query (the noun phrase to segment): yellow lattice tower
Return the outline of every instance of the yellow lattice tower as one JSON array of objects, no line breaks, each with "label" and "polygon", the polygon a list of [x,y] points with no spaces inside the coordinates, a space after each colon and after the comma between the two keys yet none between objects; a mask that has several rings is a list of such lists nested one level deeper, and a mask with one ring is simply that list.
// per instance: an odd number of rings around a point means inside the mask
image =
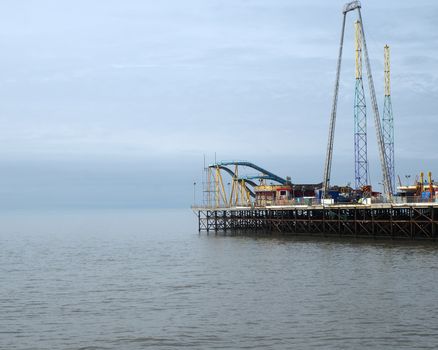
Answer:
[{"label": "yellow lattice tower", "polygon": [[389,96],[391,95],[391,91],[390,68],[390,49],[388,45],[384,45],[384,76],[385,92],[385,96]]},{"label": "yellow lattice tower", "polygon": [[356,79],[361,79],[362,77],[362,73],[363,69],[362,64],[362,37],[361,26],[360,21],[356,21],[355,24],[355,37],[356,57]]}]

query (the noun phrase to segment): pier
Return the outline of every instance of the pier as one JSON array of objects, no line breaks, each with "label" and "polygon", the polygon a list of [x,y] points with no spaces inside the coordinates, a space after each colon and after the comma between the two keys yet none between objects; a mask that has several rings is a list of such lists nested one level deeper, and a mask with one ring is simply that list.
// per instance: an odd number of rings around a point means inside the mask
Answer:
[{"label": "pier", "polygon": [[[407,182],[403,184],[399,175],[396,180],[394,145],[394,120],[391,101],[390,50],[388,45],[384,45],[384,101],[382,118],[379,111],[361,12],[362,4],[358,1],[352,1],[344,5],[342,12],[342,26],[334,92],[329,125],[329,134],[322,180],[313,178],[313,182],[299,182],[291,176],[279,176],[272,171],[246,160],[235,160],[217,161],[207,166],[204,157],[203,205],[191,207],[197,212],[199,232],[238,232],[274,234],[308,235],[419,240],[436,241],[438,229],[438,183],[433,179],[431,171],[421,173],[409,184],[410,175],[405,175]],[[354,184],[336,185],[332,183],[331,174],[342,57],[347,15],[357,14],[355,25],[355,97],[353,102],[354,130]],[[374,120],[381,170],[382,192],[374,187],[369,175],[366,101],[363,83],[363,65],[365,68]],[[196,198],[196,188],[194,188],[194,203]]]},{"label": "pier", "polygon": [[293,206],[254,208],[250,207],[218,208],[194,208],[198,218],[198,226],[199,232],[261,234],[308,235],[315,235],[325,237],[345,237],[416,240],[423,240],[436,241],[438,233],[438,203],[416,203],[399,205],[387,204],[359,205],[302,206],[302,205]]}]

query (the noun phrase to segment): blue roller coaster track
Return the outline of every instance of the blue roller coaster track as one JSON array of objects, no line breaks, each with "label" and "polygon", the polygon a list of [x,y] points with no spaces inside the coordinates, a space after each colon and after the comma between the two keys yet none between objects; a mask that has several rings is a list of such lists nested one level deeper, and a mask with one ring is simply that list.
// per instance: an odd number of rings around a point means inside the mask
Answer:
[{"label": "blue roller coaster track", "polygon": [[209,165],[210,168],[219,168],[225,171],[232,176],[236,176],[232,174],[235,174],[226,166],[230,166],[234,165],[247,167],[259,171],[262,175],[257,175],[240,178],[248,182],[252,187],[256,185],[250,180],[254,179],[258,179],[271,180],[277,182],[281,184],[286,184],[287,180],[276,175],[269,171],[254,164],[250,162],[244,161],[222,161]]}]

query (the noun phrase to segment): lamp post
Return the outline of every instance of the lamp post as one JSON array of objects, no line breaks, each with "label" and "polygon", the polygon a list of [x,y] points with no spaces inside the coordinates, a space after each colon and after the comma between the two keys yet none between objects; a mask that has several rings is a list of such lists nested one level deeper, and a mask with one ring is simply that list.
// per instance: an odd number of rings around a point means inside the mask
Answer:
[{"label": "lamp post", "polygon": [[196,205],[196,182],[193,182],[193,187],[194,185],[193,189],[194,187],[193,194],[193,204]]},{"label": "lamp post", "polygon": [[405,175],[406,180],[407,182],[407,186],[409,186],[409,180],[411,176],[412,175]]}]

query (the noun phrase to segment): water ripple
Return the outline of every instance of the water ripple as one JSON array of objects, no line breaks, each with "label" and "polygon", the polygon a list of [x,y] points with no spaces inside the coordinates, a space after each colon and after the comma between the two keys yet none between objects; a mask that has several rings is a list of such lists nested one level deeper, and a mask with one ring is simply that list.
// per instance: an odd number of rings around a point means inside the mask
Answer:
[{"label": "water ripple", "polygon": [[[12,234],[7,231],[0,232],[0,349],[21,349],[175,349],[187,348],[194,349],[321,349],[412,348],[435,349],[438,342],[438,306],[436,294],[438,287],[438,247],[418,244],[308,239],[197,235],[192,224],[167,230],[161,226],[154,227],[152,222],[164,219],[156,215],[131,214],[117,217],[131,230],[120,230],[121,224],[106,232],[94,229],[111,218],[104,216],[73,234],[61,227],[72,227],[63,221],[56,234],[30,230]],[[138,222],[137,226],[128,223],[132,220]]]}]

